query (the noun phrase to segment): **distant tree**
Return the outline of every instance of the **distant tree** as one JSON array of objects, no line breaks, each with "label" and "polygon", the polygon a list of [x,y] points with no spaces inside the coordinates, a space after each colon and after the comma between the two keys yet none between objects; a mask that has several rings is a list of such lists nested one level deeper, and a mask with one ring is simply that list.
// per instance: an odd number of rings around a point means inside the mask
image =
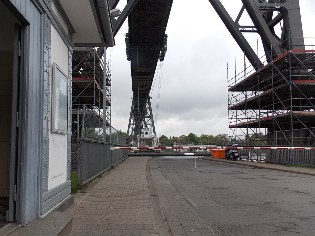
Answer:
[{"label": "distant tree", "polygon": [[216,144],[215,139],[216,138],[212,135],[207,135],[203,134],[197,139],[199,140],[199,144],[204,145],[214,145]]},{"label": "distant tree", "polygon": [[197,135],[193,133],[189,133],[187,137],[188,143],[189,144],[195,144],[195,145],[199,144],[198,140],[198,136]]},{"label": "distant tree", "polygon": [[177,137],[173,136],[171,137],[170,137],[169,141],[171,146],[176,145],[178,145],[180,143],[180,139]]},{"label": "distant tree", "polygon": [[229,139],[228,140],[228,135],[226,134],[218,134],[220,135],[216,135],[215,138],[215,144],[217,145],[219,145],[223,146],[227,144]]},{"label": "distant tree", "polygon": [[181,145],[187,145],[191,144],[198,145],[227,145],[228,143],[228,136],[227,134],[223,134],[215,135],[217,136],[203,134],[199,136],[193,133],[189,133],[186,137],[186,135],[182,135],[178,137],[173,136],[168,138],[167,136],[163,135],[159,138],[159,142],[164,145],[166,146]]},{"label": "distant tree", "polygon": [[169,140],[167,136],[163,135],[159,138],[159,141],[162,146],[163,145],[168,146],[169,144]]},{"label": "distant tree", "polygon": [[179,144],[181,145],[185,145],[189,144],[189,140],[187,136],[185,135],[181,135],[179,138]]}]

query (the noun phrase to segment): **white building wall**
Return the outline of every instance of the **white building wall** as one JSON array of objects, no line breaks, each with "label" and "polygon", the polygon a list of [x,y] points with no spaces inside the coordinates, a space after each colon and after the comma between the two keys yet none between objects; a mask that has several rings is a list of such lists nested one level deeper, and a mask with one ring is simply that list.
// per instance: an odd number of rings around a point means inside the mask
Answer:
[{"label": "white building wall", "polygon": [[[49,129],[50,129],[49,136],[49,158],[48,181],[48,191],[66,182],[67,178],[67,144],[68,146],[67,134],[53,133],[51,127],[51,116],[50,114]],[[60,67],[64,74],[69,75],[69,50],[58,33],[56,29],[52,26],[51,31],[51,66],[55,63]],[[52,78],[53,73],[51,68],[50,79],[50,88],[53,89]],[[50,104],[53,104],[52,100]],[[52,91],[49,93],[52,94]],[[67,131],[70,132],[70,130]]]}]

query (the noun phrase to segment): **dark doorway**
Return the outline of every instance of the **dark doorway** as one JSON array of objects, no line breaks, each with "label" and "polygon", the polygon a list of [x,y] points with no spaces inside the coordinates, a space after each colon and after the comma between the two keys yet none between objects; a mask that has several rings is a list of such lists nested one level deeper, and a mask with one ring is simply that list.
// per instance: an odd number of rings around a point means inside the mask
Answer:
[{"label": "dark doorway", "polygon": [[18,183],[19,170],[18,166],[19,146],[19,117],[21,117],[19,104],[20,98],[21,54],[21,25],[19,21],[4,3],[1,0],[0,5],[0,13],[1,17],[0,26],[0,108],[0,228],[4,226],[7,221],[15,221],[18,216],[18,207],[17,203],[19,194]]}]

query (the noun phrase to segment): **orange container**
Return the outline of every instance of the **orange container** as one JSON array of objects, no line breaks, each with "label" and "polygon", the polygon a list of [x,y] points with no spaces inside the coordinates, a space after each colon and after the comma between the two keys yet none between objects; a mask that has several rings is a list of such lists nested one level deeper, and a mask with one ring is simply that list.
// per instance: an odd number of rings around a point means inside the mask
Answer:
[{"label": "orange container", "polygon": [[225,159],[225,149],[212,149],[211,152],[212,157],[214,158],[221,159]]}]

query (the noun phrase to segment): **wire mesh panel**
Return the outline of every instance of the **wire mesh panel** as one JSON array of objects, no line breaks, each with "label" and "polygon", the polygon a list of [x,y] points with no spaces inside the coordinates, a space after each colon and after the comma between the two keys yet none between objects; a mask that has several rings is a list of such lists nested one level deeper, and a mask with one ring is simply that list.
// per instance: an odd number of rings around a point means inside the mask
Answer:
[{"label": "wire mesh panel", "polygon": [[74,172],[78,169],[78,161],[80,152],[82,147],[82,143],[85,141],[104,142],[104,129],[103,114],[99,110],[91,109],[84,105],[82,109],[77,108],[73,110],[72,115],[72,145],[71,154],[72,152],[71,161],[72,165],[71,167]]},{"label": "wire mesh panel", "polygon": [[[112,147],[118,146],[121,147],[126,146],[129,139],[128,138],[127,134],[112,127],[111,126],[110,138]],[[122,161],[123,160],[128,157],[128,152],[130,151],[124,150],[113,150],[111,151],[112,157],[112,164],[115,165]]]},{"label": "wire mesh panel", "polygon": [[265,162],[267,158],[268,152],[267,150],[248,149],[246,150],[238,150],[239,156],[240,159],[243,160],[258,162]]},{"label": "wire mesh panel", "polygon": [[128,157],[128,152],[130,151],[124,150],[113,150],[111,151],[112,161],[112,165],[114,166],[116,165]]},{"label": "wire mesh panel", "polygon": [[[111,150],[111,144],[107,143],[101,142],[85,139],[81,139],[80,144],[80,148],[78,153],[77,166],[78,171],[79,183],[81,186],[89,181],[106,170],[119,163],[123,160],[127,158],[128,154],[127,150]],[[113,128],[110,128],[116,132],[113,132],[114,145],[120,146],[125,143],[125,135]]]},{"label": "wire mesh panel", "polygon": [[111,153],[109,144],[95,142],[84,140],[86,141],[82,141],[81,146],[79,153],[78,164],[78,175],[79,185],[82,186],[95,177],[110,168],[111,168]]}]

